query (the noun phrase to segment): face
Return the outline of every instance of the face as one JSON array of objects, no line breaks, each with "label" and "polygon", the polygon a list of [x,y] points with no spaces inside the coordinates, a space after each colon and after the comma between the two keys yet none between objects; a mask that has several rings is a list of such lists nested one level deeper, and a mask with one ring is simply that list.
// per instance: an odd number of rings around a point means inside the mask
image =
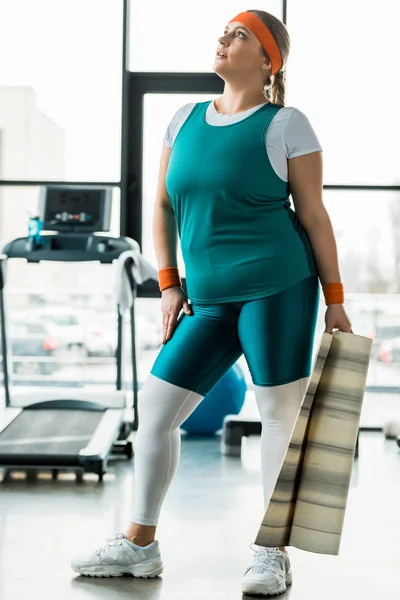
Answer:
[{"label": "face", "polygon": [[225,28],[224,33],[218,40],[218,45],[214,65],[214,71],[222,76],[230,72],[241,73],[249,73],[249,71],[259,71],[261,68],[263,75],[270,66],[269,60],[265,58],[261,45],[255,35],[243,24],[239,22],[231,22]]}]

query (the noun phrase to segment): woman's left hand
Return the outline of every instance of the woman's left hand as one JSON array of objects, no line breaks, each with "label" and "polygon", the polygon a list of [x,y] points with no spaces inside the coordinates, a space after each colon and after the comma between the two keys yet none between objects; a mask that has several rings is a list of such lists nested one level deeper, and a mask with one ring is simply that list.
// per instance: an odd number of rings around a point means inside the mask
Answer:
[{"label": "woman's left hand", "polygon": [[332,304],[327,307],[325,315],[325,321],[326,327],[325,332],[332,334],[333,329],[337,329],[340,331],[353,333],[352,325],[348,316],[342,304]]}]

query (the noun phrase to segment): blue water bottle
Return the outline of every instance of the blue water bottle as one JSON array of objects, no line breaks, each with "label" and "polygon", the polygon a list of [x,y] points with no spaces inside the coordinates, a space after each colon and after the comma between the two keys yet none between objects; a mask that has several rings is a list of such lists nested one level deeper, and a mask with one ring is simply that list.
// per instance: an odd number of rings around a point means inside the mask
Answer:
[{"label": "blue water bottle", "polygon": [[29,245],[32,250],[42,247],[42,240],[41,236],[42,226],[42,222],[39,216],[34,216],[29,219],[28,226],[28,239]]}]

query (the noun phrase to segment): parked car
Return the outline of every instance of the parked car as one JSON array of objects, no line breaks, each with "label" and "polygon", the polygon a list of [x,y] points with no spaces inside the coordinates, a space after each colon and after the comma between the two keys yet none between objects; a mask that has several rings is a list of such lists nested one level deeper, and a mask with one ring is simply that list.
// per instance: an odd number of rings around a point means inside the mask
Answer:
[{"label": "parked car", "polygon": [[[108,347],[110,350],[110,355],[114,357],[117,345],[117,314],[109,313],[102,315],[92,316],[93,320],[88,319],[88,338],[94,347],[96,337],[102,341],[103,347]],[[138,351],[143,351],[156,349],[160,347],[162,342],[162,337],[161,326],[154,320],[142,314],[135,314],[135,321],[136,345]],[[128,315],[127,314],[124,325],[125,337],[129,345],[130,328]]]},{"label": "parked car", "polygon": [[378,324],[375,329],[371,332],[370,336],[373,340],[372,355],[374,359],[380,360],[380,351],[382,344],[389,340],[400,337],[400,323],[397,319],[394,323],[392,319],[391,321]]},{"label": "parked car", "polygon": [[[46,325],[46,324],[34,318],[25,317],[25,320],[10,320],[7,325],[7,333],[9,342],[9,346],[12,358],[13,372],[17,374],[50,374],[61,368],[61,356],[63,352],[63,344],[54,335]],[[46,358],[59,359],[46,362]]]},{"label": "parked car", "polygon": [[51,306],[34,309],[34,314],[49,325],[55,333],[57,337],[61,339],[69,351],[70,355],[77,359],[84,358],[87,356],[111,355],[112,349],[108,340],[101,329],[96,325],[92,317],[92,311],[81,311],[72,309],[66,306],[54,307]]},{"label": "parked car", "polygon": [[117,313],[99,313],[95,311],[85,312],[84,321],[84,335],[85,345],[88,355],[94,357],[96,356],[109,357],[114,357],[117,343]]},{"label": "parked car", "polygon": [[379,352],[379,361],[386,363],[400,363],[400,336],[385,341],[380,345]]},{"label": "parked car", "polygon": [[85,356],[87,352],[85,345],[83,326],[79,311],[66,307],[42,307],[31,310],[30,314],[44,323],[53,331],[55,336],[62,342],[66,349],[78,356]]},{"label": "parked car", "polygon": [[[65,307],[45,307],[32,310],[36,317],[49,324],[54,332],[55,336],[60,339],[69,351],[79,358],[101,356],[108,357],[115,356],[117,344],[117,313],[102,313],[90,310],[81,311]],[[136,314],[136,342],[138,351],[156,349],[161,346],[162,340],[161,326],[154,320],[147,316],[140,314]],[[126,313],[125,333],[129,337],[129,317]]]}]

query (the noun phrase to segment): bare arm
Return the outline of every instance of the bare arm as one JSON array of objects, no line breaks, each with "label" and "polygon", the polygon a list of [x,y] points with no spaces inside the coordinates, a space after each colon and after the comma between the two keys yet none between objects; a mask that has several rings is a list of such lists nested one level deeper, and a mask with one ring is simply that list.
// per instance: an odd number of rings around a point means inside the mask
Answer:
[{"label": "bare arm", "polygon": [[[288,160],[289,182],[293,200],[298,218],[306,230],[311,242],[321,284],[336,283],[341,281],[336,242],[332,225],[329,215],[323,203],[323,183],[322,152],[315,152]],[[326,332],[331,333],[335,329],[348,332],[352,332],[350,320],[342,304],[330,304],[325,314]]]},{"label": "bare arm", "polygon": [[160,162],[158,182],[153,217],[153,239],[159,270],[168,267],[177,267],[177,226],[175,217],[166,188],[166,174],[168,166],[171,149],[163,145]]},{"label": "bare arm", "polygon": [[316,262],[321,284],[341,282],[336,242],[333,229],[329,215],[323,203],[323,183],[322,152],[314,152],[307,155],[289,159],[288,164],[290,189],[298,218],[306,230],[311,242]]},{"label": "bare arm", "polygon": [[[153,238],[157,261],[159,270],[169,267],[177,267],[177,248],[178,236],[176,219],[173,211],[166,187],[166,175],[171,151],[170,148],[163,146],[161,156],[158,182],[153,217]],[[171,338],[177,325],[179,314],[182,309],[187,316],[193,314],[185,293],[181,287],[175,287],[169,288],[162,292],[161,308],[163,317],[163,344],[167,343]]]}]

